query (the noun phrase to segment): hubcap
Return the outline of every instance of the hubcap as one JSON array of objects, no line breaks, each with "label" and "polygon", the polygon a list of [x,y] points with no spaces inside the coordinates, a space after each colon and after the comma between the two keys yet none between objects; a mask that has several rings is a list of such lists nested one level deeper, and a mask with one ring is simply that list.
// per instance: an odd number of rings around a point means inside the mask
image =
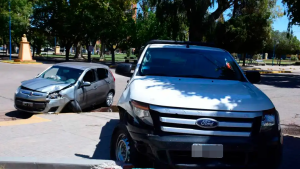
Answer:
[{"label": "hubcap", "polygon": [[[119,139],[116,145],[116,157],[117,161],[119,161],[124,162],[129,161],[129,155],[130,153],[129,148],[130,150],[129,145],[128,139],[123,136],[123,138]],[[121,135],[119,138],[122,137]]]},{"label": "hubcap", "polygon": [[113,101],[113,93],[109,93],[107,97],[107,98],[106,102],[108,106],[111,106]]}]

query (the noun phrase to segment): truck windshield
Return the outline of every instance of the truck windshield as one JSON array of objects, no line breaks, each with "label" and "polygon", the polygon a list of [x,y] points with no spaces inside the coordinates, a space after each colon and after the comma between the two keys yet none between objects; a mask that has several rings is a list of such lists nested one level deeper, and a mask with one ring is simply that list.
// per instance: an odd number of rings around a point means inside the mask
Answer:
[{"label": "truck windshield", "polygon": [[41,78],[49,79],[62,82],[69,83],[75,83],[78,79],[82,73],[83,71],[83,70],[71,68],[59,66],[54,66],[52,67],[39,76]]},{"label": "truck windshield", "polygon": [[223,51],[218,51],[204,50],[185,48],[180,49],[176,48],[149,48],[146,52],[141,65],[140,71],[140,75],[145,76],[158,76],[181,77],[204,78],[213,79],[236,80],[242,81],[244,79],[238,67],[231,56],[227,52]]}]

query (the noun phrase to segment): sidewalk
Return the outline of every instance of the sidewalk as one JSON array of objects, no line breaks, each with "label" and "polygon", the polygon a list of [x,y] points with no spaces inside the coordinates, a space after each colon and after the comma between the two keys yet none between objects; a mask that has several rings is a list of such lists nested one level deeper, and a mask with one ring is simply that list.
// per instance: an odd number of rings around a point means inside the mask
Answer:
[{"label": "sidewalk", "polygon": [[0,131],[1,135],[0,140],[0,166],[6,161],[13,160],[24,161],[45,162],[45,160],[49,160],[53,162],[61,162],[70,161],[76,163],[81,162],[84,164],[101,164],[105,160],[109,160],[108,162],[114,162],[110,160],[110,141],[112,132],[115,126],[118,122],[118,113],[83,113],[79,114],[69,113],[64,114],[54,115],[35,115],[27,120],[19,120],[7,122],[0,122]]},{"label": "sidewalk", "polygon": [[300,66],[281,66],[275,65],[273,66],[269,65],[265,65],[267,66],[241,66],[242,69],[249,69],[249,70],[253,69],[268,70],[276,70],[274,71],[279,70],[277,71],[282,70],[287,70],[295,72],[300,72]]}]

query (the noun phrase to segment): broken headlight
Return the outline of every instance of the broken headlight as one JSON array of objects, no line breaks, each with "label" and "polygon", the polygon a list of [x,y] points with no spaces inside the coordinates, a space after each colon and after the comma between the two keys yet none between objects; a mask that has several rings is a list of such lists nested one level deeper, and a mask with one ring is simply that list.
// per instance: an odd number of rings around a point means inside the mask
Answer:
[{"label": "broken headlight", "polygon": [[58,99],[62,97],[58,92],[53,92],[55,93],[50,93],[48,96],[49,99]]},{"label": "broken headlight", "polygon": [[148,125],[153,126],[153,121],[149,111],[149,105],[147,104],[134,101],[131,101],[131,104],[133,109],[133,113],[141,120]]},{"label": "broken headlight", "polygon": [[274,126],[279,125],[280,125],[278,112],[276,112],[278,111],[274,108],[269,110],[263,111],[263,115],[261,123],[261,131],[271,130]]}]

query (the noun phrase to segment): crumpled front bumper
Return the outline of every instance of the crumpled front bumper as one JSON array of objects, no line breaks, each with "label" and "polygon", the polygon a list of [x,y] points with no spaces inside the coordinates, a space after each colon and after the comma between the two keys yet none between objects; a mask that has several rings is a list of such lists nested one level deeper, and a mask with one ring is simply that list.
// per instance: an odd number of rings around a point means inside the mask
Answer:
[{"label": "crumpled front bumper", "polygon": [[[31,113],[51,113],[49,114],[56,113],[60,113],[63,109],[70,101],[69,99],[65,97],[57,99],[46,99],[45,96],[38,96],[40,97],[34,96],[27,96],[21,93],[17,93],[15,96],[14,103],[15,108],[18,110]],[[24,106],[24,102],[32,103],[33,105],[32,107]]]}]

